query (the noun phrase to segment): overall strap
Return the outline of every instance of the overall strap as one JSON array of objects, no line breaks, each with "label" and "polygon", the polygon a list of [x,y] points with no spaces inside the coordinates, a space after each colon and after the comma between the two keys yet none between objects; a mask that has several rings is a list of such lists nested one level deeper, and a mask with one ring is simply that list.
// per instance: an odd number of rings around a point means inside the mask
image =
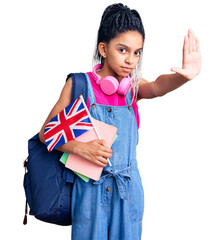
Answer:
[{"label": "overall strap", "polygon": [[87,80],[85,74],[83,73],[71,73],[67,76],[66,81],[67,81],[69,77],[72,77],[72,101],[77,100],[75,99],[79,98],[80,94],[82,94],[85,101],[86,102],[87,102],[87,98],[88,90]]},{"label": "overall strap", "polygon": [[126,104],[127,106],[131,106],[132,96],[131,90],[129,91],[128,92],[125,97],[126,99]]}]

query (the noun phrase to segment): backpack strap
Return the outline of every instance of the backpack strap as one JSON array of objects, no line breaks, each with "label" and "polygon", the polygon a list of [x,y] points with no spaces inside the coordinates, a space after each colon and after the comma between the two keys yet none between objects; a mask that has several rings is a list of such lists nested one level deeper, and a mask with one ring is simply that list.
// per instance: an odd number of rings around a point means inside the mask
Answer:
[{"label": "backpack strap", "polygon": [[[87,103],[88,88],[87,81],[86,77],[84,73],[71,73],[67,75],[66,82],[71,76],[72,78],[72,97],[71,101],[73,101],[80,97],[81,93],[83,96],[83,100],[84,98],[85,103]],[[69,183],[73,183],[74,181],[74,173],[70,170],[66,168],[65,168],[63,173],[63,177],[65,181]]]},{"label": "backpack strap", "polygon": [[88,86],[87,85],[87,81],[86,77],[84,73],[69,73],[66,79],[67,82],[68,78],[72,77],[72,101],[76,100],[80,95],[81,93],[86,103],[87,101],[87,96],[88,92],[87,90]]}]

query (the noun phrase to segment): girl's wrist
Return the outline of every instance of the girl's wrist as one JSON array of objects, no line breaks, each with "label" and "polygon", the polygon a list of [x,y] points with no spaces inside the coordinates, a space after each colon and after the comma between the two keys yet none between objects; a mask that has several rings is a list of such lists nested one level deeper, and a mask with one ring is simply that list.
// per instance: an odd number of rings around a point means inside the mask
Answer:
[{"label": "girl's wrist", "polygon": [[56,148],[58,150],[62,152],[65,152],[69,154],[79,154],[79,150],[81,142],[75,141],[77,140],[74,140],[70,141]]},{"label": "girl's wrist", "polygon": [[191,79],[178,73],[175,73],[174,75],[176,79],[177,80],[181,81],[186,82],[190,81]]},{"label": "girl's wrist", "polygon": [[79,155],[80,155],[81,145],[83,145],[83,143],[75,140],[73,140],[72,143],[72,153]]}]

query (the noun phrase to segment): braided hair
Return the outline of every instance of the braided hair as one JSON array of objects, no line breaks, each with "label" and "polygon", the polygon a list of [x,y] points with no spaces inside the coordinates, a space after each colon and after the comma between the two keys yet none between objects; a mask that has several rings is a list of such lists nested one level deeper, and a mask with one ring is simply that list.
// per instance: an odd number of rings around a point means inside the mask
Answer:
[{"label": "braided hair", "polygon": [[[136,10],[132,10],[128,7],[120,3],[116,3],[118,4],[113,4],[107,7],[104,12],[102,16],[98,32],[97,41],[96,47],[93,59],[93,65],[105,62],[98,49],[99,42],[109,43],[112,39],[116,37],[120,34],[130,31],[135,31],[139,32],[142,36],[144,42],[145,37],[145,33],[143,25],[141,18],[139,14]],[[141,66],[142,54],[141,52],[139,61],[135,69],[131,74],[132,82],[132,88],[134,92],[133,96],[137,97],[138,87],[141,76]]]}]

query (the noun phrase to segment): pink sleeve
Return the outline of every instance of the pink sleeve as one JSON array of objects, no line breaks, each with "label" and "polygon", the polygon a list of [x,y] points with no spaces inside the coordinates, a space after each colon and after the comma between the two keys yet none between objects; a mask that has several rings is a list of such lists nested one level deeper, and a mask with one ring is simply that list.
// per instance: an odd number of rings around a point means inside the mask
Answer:
[{"label": "pink sleeve", "polygon": [[137,125],[138,129],[140,124],[140,119],[139,115],[138,106],[136,101],[135,98],[132,104],[136,119]]},{"label": "pink sleeve", "polygon": [[87,101],[86,105],[89,111],[90,103],[88,95],[87,97]]}]

